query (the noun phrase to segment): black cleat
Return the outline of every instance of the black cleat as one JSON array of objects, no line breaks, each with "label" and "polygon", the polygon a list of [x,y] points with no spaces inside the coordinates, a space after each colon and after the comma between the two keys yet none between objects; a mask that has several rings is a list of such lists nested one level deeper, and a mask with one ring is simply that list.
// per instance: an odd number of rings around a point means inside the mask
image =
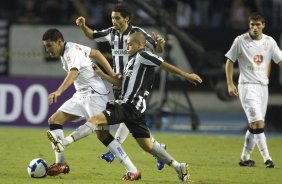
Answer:
[{"label": "black cleat", "polygon": [[264,163],[267,169],[268,168],[274,168],[275,165],[274,164],[272,160],[268,160]]},{"label": "black cleat", "polygon": [[245,160],[247,161],[240,160],[239,165],[241,166],[254,167],[255,166],[255,162],[252,160]]}]

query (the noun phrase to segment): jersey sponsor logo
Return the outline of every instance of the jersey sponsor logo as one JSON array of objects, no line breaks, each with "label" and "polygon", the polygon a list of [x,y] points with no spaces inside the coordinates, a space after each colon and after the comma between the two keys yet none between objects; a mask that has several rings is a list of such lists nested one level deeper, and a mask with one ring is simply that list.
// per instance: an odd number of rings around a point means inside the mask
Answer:
[{"label": "jersey sponsor logo", "polygon": [[112,49],[112,55],[115,56],[127,56],[128,54],[127,50],[123,49]]},{"label": "jersey sponsor logo", "polygon": [[260,65],[263,61],[263,55],[255,55],[253,58],[254,63],[257,63],[255,64]]}]

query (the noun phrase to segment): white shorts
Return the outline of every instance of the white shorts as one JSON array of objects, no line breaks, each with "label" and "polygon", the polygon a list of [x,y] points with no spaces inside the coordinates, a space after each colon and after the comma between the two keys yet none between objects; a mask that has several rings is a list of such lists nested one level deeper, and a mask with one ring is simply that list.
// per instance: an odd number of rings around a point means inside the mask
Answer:
[{"label": "white shorts", "polygon": [[268,99],[268,87],[267,85],[255,84],[239,84],[238,87],[239,97],[243,108],[247,117],[249,123],[251,123],[260,120],[264,121],[267,107]]},{"label": "white shorts", "polygon": [[[84,119],[88,119],[93,116],[105,110],[106,109],[106,105],[109,99],[108,95],[106,95],[92,94],[91,92],[82,94],[77,92],[76,92],[73,96],[62,105],[58,110],[70,114],[81,117],[76,120],[76,121]],[[100,127],[96,129],[103,130],[109,130],[109,126],[98,126]]]}]

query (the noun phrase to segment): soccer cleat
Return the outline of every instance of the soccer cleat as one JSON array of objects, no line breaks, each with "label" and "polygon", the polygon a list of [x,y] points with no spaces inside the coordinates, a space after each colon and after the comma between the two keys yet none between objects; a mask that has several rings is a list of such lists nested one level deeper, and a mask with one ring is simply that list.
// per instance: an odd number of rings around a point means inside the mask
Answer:
[{"label": "soccer cleat", "polygon": [[65,163],[55,163],[49,167],[47,171],[47,175],[51,176],[55,176],[61,174],[61,173],[65,174],[69,173],[70,169],[68,165]]},{"label": "soccer cleat", "polygon": [[48,130],[47,131],[47,136],[49,140],[53,143],[55,148],[54,149],[58,152],[63,152],[65,147],[63,144],[61,139],[55,135],[52,131]]},{"label": "soccer cleat", "polygon": [[108,162],[109,163],[113,162],[115,158],[115,156],[109,151],[106,153],[101,155],[101,158]]},{"label": "soccer cleat", "polygon": [[132,181],[141,179],[141,172],[138,171],[134,173],[130,172],[128,172],[123,175],[122,180],[128,181]]},{"label": "soccer cleat", "polygon": [[255,166],[255,162],[252,160],[248,160],[244,161],[240,159],[239,165],[241,166],[254,167]]},{"label": "soccer cleat", "polygon": [[191,179],[190,178],[188,171],[188,164],[186,163],[180,163],[177,167],[176,171],[178,175],[178,178],[183,182],[187,182]]},{"label": "soccer cleat", "polygon": [[[157,168],[158,170],[162,170],[163,169],[165,164],[161,161],[159,160],[157,160]],[[165,144],[160,144],[160,146],[166,150],[167,148]]]},{"label": "soccer cleat", "polygon": [[272,160],[268,160],[264,163],[266,167],[267,168],[274,168],[275,166]]}]

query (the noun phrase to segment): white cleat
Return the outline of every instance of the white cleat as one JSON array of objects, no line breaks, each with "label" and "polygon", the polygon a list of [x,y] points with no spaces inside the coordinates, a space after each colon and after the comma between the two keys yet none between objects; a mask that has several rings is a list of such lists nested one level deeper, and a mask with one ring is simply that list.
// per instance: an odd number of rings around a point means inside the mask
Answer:
[{"label": "white cleat", "polygon": [[186,163],[180,163],[178,166],[176,172],[177,170],[178,177],[182,182],[186,182],[190,181],[190,179],[188,171],[188,164]]},{"label": "white cleat", "polygon": [[54,144],[54,149],[58,152],[63,152],[65,147],[63,144],[61,139],[55,135],[52,131],[48,130],[47,131],[47,136],[50,141]]}]

